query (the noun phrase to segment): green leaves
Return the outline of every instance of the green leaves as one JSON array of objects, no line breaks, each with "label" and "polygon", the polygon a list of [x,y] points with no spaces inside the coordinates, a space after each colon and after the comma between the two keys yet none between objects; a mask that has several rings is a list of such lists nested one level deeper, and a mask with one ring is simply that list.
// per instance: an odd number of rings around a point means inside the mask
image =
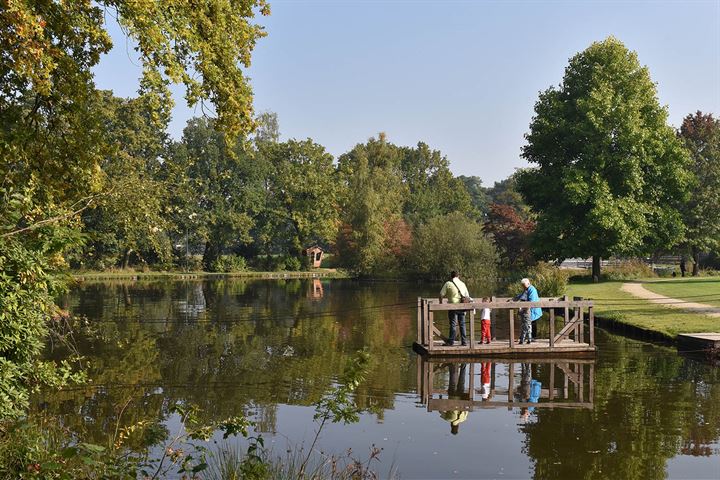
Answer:
[{"label": "green leaves", "polygon": [[658,103],[655,87],[646,68],[639,65],[636,53],[628,51],[622,43],[610,36],[571,58],[560,88],[550,89],[540,95],[522,156],[539,167],[521,172],[518,179],[521,192],[538,217],[535,249],[543,258],[552,259],[579,256],[639,255],[670,247],[682,238],[682,229],[677,212],[688,188],[687,157],[667,123],[667,112]]}]

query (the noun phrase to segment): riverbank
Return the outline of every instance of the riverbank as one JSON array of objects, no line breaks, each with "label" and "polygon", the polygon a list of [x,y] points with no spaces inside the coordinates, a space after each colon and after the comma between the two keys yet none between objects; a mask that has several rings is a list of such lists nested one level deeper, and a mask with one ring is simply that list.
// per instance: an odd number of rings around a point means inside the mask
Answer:
[{"label": "riverbank", "polygon": [[275,272],[255,271],[231,272],[232,273],[196,271],[185,272],[179,271],[145,271],[123,270],[101,271],[75,271],[70,273],[73,279],[80,281],[107,280],[128,280],[151,279],[176,279],[180,280],[206,278],[229,278],[262,279],[309,278],[330,278],[337,279],[352,278],[350,274],[343,270],[323,268],[306,271],[279,271]]},{"label": "riverbank", "polygon": [[[617,326],[630,328],[638,332],[646,332],[653,336],[659,336],[673,341],[677,335],[684,333],[715,332],[720,331],[720,319],[698,313],[694,313],[677,308],[677,304],[670,307],[660,303],[652,303],[646,299],[640,298],[623,289],[623,285],[629,282],[614,281],[597,283],[575,283],[568,285],[567,293],[571,296],[579,296],[594,300],[596,306],[595,313],[599,320],[613,323]],[[674,279],[670,280],[644,279],[636,281],[647,289],[669,297],[714,305],[716,297],[720,297],[720,278],[706,277],[702,279]]]}]

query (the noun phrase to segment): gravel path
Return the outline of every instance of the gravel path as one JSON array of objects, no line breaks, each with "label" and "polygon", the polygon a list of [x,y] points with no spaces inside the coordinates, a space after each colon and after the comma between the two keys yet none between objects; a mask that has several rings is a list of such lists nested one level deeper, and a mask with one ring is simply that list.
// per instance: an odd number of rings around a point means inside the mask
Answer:
[{"label": "gravel path", "polygon": [[661,295],[650,291],[646,289],[639,283],[623,283],[622,290],[635,296],[650,301],[648,302],[660,304],[667,307],[681,309],[712,317],[720,317],[720,307],[716,307],[706,304],[690,302],[680,299],[673,298]]}]

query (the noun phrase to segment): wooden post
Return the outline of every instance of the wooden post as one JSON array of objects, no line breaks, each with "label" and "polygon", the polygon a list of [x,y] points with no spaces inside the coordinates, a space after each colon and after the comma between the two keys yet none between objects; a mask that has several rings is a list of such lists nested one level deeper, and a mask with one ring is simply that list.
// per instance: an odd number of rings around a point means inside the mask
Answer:
[{"label": "wooden post", "polygon": [[583,343],[585,342],[584,333],[584,308],[580,307],[579,310],[579,323],[578,327],[579,331],[579,336],[576,342]]},{"label": "wooden post", "polygon": [[434,370],[431,362],[427,362],[428,368],[428,386],[427,390],[428,394],[428,399],[427,403],[428,407],[428,411],[430,411],[430,400],[433,396],[434,384]]},{"label": "wooden post", "polygon": [[514,309],[509,309],[509,338],[510,336],[509,343],[509,348],[514,348]]},{"label": "wooden post", "polygon": [[554,308],[550,308],[549,323],[549,347],[552,348],[554,347],[555,327],[555,312]]},{"label": "wooden post", "polygon": [[[492,309],[491,312],[491,337],[490,339],[491,343],[494,338],[494,334],[497,323],[497,318],[496,309]],[[495,302],[496,301],[496,297],[495,296],[491,296],[490,298],[491,302]]]},{"label": "wooden post", "polygon": [[428,350],[432,350],[434,347],[434,335],[432,329],[434,325],[434,312],[431,310],[429,310],[428,321],[427,336],[428,334]]},{"label": "wooden post", "polygon": [[[569,307],[567,306],[565,306],[564,311],[564,325],[568,323],[569,321]],[[566,295],[563,296],[563,301],[566,302],[568,301],[568,296]]]},{"label": "wooden post", "polygon": [[[508,402],[511,403],[513,402],[514,384],[514,364],[512,361],[508,366]],[[513,408],[510,406],[508,406],[508,410],[511,410]]]},{"label": "wooden post", "polygon": [[583,364],[579,364],[578,366],[579,370],[579,401],[582,402],[584,401],[583,396],[584,398],[584,368]]},{"label": "wooden post", "polygon": [[421,297],[418,297],[417,312],[417,343],[422,345],[422,305],[423,301]]},{"label": "wooden post", "polygon": [[594,307],[590,306],[588,310],[589,312],[589,337],[590,347],[594,347],[595,340],[594,323]]},{"label": "wooden post", "polygon": [[554,382],[555,372],[555,366],[554,362],[549,364],[550,368],[549,387],[549,399],[553,401],[555,390]]},{"label": "wooden post", "polygon": [[564,373],[564,383],[563,394],[563,398],[567,400],[569,395],[569,378],[567,374],[568,373]]},{"label": "wooden post", "polygon": [[469,393],[468,391],[469,400],[472,401],[474,400],[474,378],[475,376],[474,371],[475,363],[473,362],[474,363],[470,363],[469,376]]},{"label": "wooden post", "polygon": [[469,311],[470,313],[469,317],[470,322],[469,329],[469,340],[467,348],[471,350],[474,348],[475,340],[475,309],[473,309]]}]

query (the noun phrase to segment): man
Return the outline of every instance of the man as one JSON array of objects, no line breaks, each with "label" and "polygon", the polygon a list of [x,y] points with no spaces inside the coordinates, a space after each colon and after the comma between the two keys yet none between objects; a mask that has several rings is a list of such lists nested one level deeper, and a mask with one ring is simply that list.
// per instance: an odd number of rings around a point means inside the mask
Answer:
[{"label": "man", "polygon": [[[520,309],[521,327],[521,335],[519,341],[516,343],[531,343],[532,339],[532,323],[539,319],[542,315],[542,308],[534,307],[529,309],[525,308]],[[537,291],[528,278],[522,278],[521,283],[524,288],[524,292],[513,298],[516,300],[533,302],[540,301],[539,296]]]},{"label": "man", "polygon": [[[470,297],[467,286],[460,280],[457,271],[451,271],[450,278],[443,286],[440,293],[440,302],[442,302],[443,298],[447,298],[449,303],[461,303],[463,297]],[[467,340],[465,324],[465,310],[449,310],[448,315],[450,326],[449,338],[444,344],[449,346],[454,345],[455,337],[458,325],[459,324],[460,329],[461,343],[463,346],[467,345]]]},{"label": "man", "polygon": [[[461,363],[459,369],[456,363],[449,363],[449,378],[448,399],[468,399],[469,395],[465,391],[465,381],[467,364]],[[441,417],[450,423],[452,435],[457,435],[459,430],[459,425],[467,419],[468,411],[452,410],[441,413]]]}]

